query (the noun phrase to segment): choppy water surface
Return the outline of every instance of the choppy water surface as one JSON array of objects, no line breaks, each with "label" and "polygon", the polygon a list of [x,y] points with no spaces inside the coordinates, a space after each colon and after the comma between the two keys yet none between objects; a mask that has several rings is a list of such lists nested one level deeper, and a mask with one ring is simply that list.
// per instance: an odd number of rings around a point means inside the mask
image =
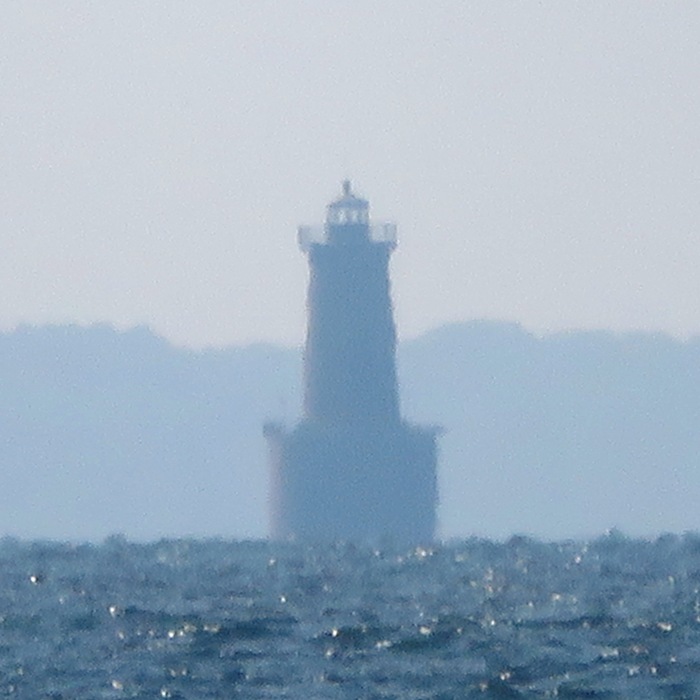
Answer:
[{"label": "choppy water surface", "polygon": [[700,536],[663,537],[653,541],[630,540],[614,534],[593,541],[547,544],[518,537],[504,543],[475,540],[429,548],[377,550],[351,546],[309,547],[236,542],[179,540],[140,545],[113,538],[98,546],[0,541],[0,697],[32,698],[480,698],[700,698]]}]

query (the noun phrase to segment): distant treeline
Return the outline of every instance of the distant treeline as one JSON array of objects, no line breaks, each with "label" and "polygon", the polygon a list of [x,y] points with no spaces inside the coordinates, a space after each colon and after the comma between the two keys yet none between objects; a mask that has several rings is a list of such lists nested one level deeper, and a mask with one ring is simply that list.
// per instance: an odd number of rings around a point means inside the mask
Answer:
[{"label": "distant treeline", "polygon": [[[613,526],[634,535],[700,529],[700,341],[681,342],[662,335],[574,332],[537,338],[514,324],[475,322],[441,328],[401,345],[399,352],[402,404],[410,420],[442,426],[440,471],[442,532],[445,536],[531,534],[550,539],[595,534]],[[143,327],[120,333],[106,326],[22,328],[0,336],[0,534],[61,539],[100,539],[115,532],[139,539],[184,535],[238,537],[265,536],[267,479],[262,423],[271,418],[292,422],[299,416],[301,364],[299,350],[263,345],[197,352],[176,348]]]}]

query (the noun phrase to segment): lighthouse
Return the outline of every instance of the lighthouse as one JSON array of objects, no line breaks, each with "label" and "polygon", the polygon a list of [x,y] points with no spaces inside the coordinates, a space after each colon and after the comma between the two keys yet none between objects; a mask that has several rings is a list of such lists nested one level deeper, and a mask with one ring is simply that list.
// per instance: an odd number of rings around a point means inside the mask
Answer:
[{"label": "lighthouse", "polygon": [[298,242],[310,265],[307,301],[308,322],[304,356],[304,391],[302,420],[292,429],[270,422],[263,428],[269,447],[270,475],[270,529],[273,539],[312,542],[329,540],[431,542],[435,533],[437,497],[436,472],[436,429],[409,424],[401,418],[396,367],[396,335],[390,290],[389,262],[396,245],[396,225],[370,222],[368,201],[353,193],[350,181],[344,181],[341,195],[328,205],[324,225],[299,227]]}]

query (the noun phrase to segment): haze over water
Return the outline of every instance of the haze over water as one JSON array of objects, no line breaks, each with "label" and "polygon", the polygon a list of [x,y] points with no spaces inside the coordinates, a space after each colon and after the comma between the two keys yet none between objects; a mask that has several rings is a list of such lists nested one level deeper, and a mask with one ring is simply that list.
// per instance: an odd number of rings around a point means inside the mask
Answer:
[{"label": "haze over water", "polygon": [[306,265],[294,241],[297,224],[318,222],[342,178],[350,177],[378,219],[398,222],[400,244],[392,266],[399,332],[409,337],[447,322],[485,318],[513,320],[541,333],[566,328],[645,329],[686,337],[700,332],[696,271],[699,266],[697,181],[700,63],[700,10],[696,2],[436,2],[429,7],[392,0],[378,4],[362,0],[349,6],[292,0],[284,3],[181,3],[124,1],[118,4],[17,2],[4,8],[0,28],[0,98],[3,108],[0,149],[1,324],[102,321],[125,327],[143,323],[176,343],[195,347],[265,341],[299,344],[303,338]]},{"label": "haze over water", "polygon": [[[1,531],[21,536],[0,540],[0,695],[22,699],[213,698],[698,698],[700,543],[696,534],[659,535],[697,529],[700,306],[697,302],[700,12],[698,3],[437,2],[428,7],[402,2],[171,3],[124,0],[118,3],[6,3],[0,19],[0,280],[0,365]],[[399,333],[415,340],[402,359],[403,400],[410,418],[439,422],[443,427],[441,534],[462,539],[402,549],[337,543],[323,548],[265,543],[262,420],[295,418],[299,359],[291,350],[247,344],[263,341],[298,347],[303,337],[306,268],[295,242],[296,225],[321,221],[324,206],[347,176],[371,202],[375,218],[399,223],[399,248],[391,267]],[[555,334],[570,328],[663,333],[670,335]],[[524,325],[455,325],[475,319],[508,320]],[[180,348],[227,348],[195,356]],[[614,525],[647,539],[625,538]]]}]

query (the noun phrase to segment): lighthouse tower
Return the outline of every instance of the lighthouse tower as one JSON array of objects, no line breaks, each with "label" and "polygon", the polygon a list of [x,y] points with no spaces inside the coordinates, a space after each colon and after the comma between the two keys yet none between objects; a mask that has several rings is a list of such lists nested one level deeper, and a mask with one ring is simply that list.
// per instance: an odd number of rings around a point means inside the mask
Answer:
[{"label": "lighthouse tower", "polygon": [[435,429],[406,425],[400,415],[395,356],[396,335],[391,302],[388,268],[390,256],[396,245],[395,225],[370,223],[368,202],[353,193],[349,181],[344,181],[342,195],[328,206],[325,225],[300,227],[298,236],[300,248],[308,257],[310,272],[308,295],[308,324],[304,358],[303,420],[290,432],[278,424],[267,424],[264,431],[270,450],[271,484],[271,533],[274,539],[374,541],[387,538],[402,541],[428,542],[434,537],[437,498]]}]

